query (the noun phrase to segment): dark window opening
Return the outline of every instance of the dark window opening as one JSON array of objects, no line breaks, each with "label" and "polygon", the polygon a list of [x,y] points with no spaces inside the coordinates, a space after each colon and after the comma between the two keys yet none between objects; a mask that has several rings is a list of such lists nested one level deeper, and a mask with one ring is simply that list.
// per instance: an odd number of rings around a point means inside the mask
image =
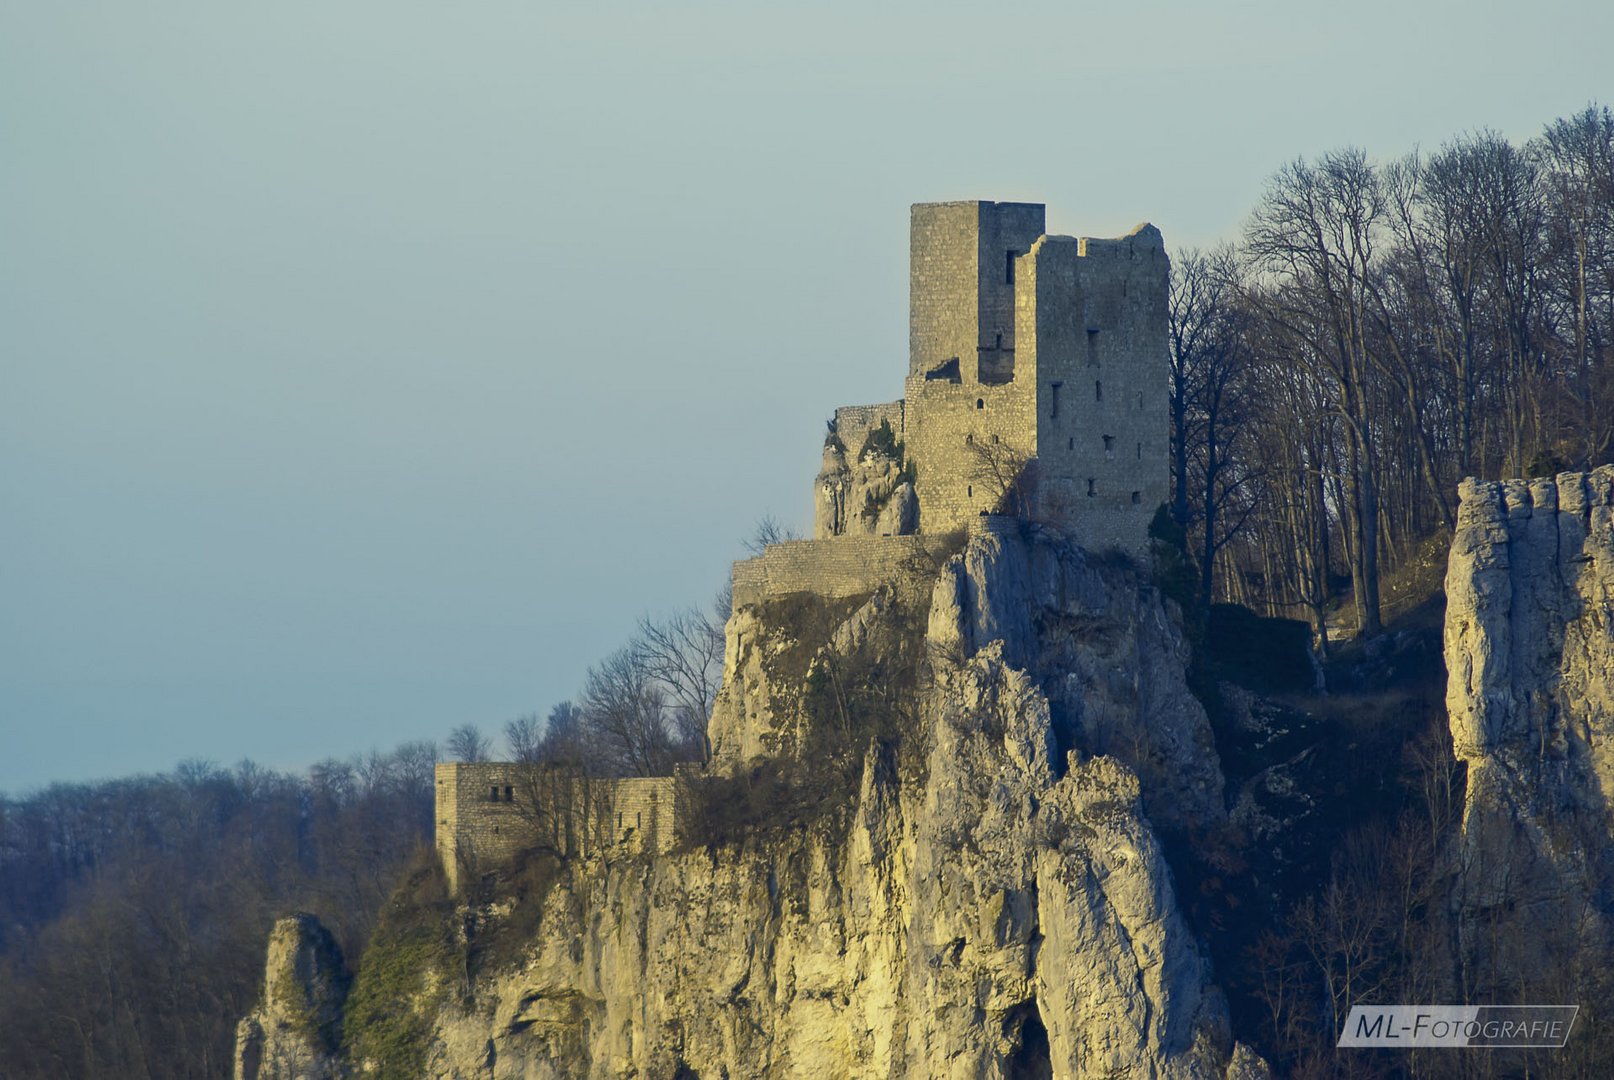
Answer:
[{"label": "dark window opening", "polygon": [[1141,461],[1141,441],[1137,445],[1137,458]]},{"label": "dark window opening", "polygon": [[1141,491],[1133,491],[1131,494],[1131,501],[1133,505],[1141,505]]},{"label": "dark window opening", "polygon": [[506,786],[504,789],[504,798],[506,802],[513,802],[513,786]]},{"label": "dark window opening", "polygon": [[1068,439],[1068,443],[1067,450],[1074,450],[1074,438],[1072,437]]},{"label": "dark window opening", "polygon": [[1059,392],[1062,386],[1062,382],[1052,382],[1050,388],[1051,388],[1050,401],[1050,419],[1057,418],[1059,413]]},{"label": "dark window opening", "polygon": [[1001,331],[996,333],[995,338],[995,348],[1002,350],[1003,345],[1003,336]]},{"label": "dark window opening", "polygon": [[1017,254],[1014,250],[1008,250],[1005,255],[1005,275],[1004,280],[1006,284],[1014,284],[1014,264]]},{"label": "dark window opening", "polygon": [[1103,401],[1102,381],[1095,381],[1095,400],[1099,402]]},{"label": "dark window opening", "polygon": [[999,435],[993,433],[991,440],[993,444],[998,444],[1000,440],[999,439]]},{"label": "dark window opening", "polygon": [[623,823],[623,812],[618,812],[617,816],[618,820],[617,823],[617,827],[619,831],[622,829]]},{"label": "dark window opening", "polygon": [[965,444],[971,446],[974,444],[974,438],[973,433],[967,433],[965,440]]},{"label": "dark window opening", "polygon": [[1097,335],[1099,331],[1097,327],[1089,326],[1087,330],[1088,352],[1088,362],[1089,366],[1097,366],[1099,362],[1097,351]]},{"label": "dark window opening", "polygon": [[977,398],[976,408],[979,410],[984,410],[984,399]]},{"label": "dark window opening", "polygon": [[636,828],[642,826],[642,812],[636,812]]},{"label": "dark window opening", "polygon": [[953,383],[961,383],[960,365],[959,358],[955,356],[926,372],[924,377],[928,381],[942,380]]},{"label": "dark window opening", "polygon": [[493,785],[490,789],[489,801],[497,802],[499,798],[498,787]]},{"label": "dark window opening", "polygon": [[1096,497],[1096,479],[1092,478],[1087,478],[1087,491],[1086,493],[1088,497]]},{"label": "dark window opening", "polygon": [[975,484],[964,484],[964,497],[967,499],[971,499],[975,498]]},{"label": "dark window opening", "polygon": [[1010,349],[994,349],[981,345],[977,358],[978,380],[982,385],[1004,385],[1012,382],[1014,378],[1014,351]]}]

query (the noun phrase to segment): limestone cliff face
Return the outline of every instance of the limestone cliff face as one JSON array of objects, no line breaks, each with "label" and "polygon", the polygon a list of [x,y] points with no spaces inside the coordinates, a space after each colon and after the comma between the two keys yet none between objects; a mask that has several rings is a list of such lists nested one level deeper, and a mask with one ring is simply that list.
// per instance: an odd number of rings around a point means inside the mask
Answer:
[{"label": "limestone cliff face", "polygon": [[815,481],[815,537],[822,539],[843,535],[907,535],[916,531],[918,520],[918,504],[913,485],[904,478],[900,461],[886,453],[871,450],[850,461],[838,442],[832,440],[824,447],[822,467]]},{"label": "limestone cliff face", "polygon": [[[727,846],[583,865],[550,894],[528,959],[440,1019],[430,1072],[443,1077],[699,1076],[704,1077],[1206,1077],[1227,1075],[1231,1048],[1223,1003],[1177,904],[1137,771],[1119,754],[1092,754],[1089,744],[1128,752],[1148,774],[1171,778],[1157,798],[1182,818],[1220,815],[1220,780],[1202,714],[1182,686],[1181,643],[1155,596],[1130,568],[1094,566],[1075,548],[986,534],[938,571],[925,639],[934,671],[921,707],[926,746],[919,771],[901,769],[887,746],[869,746],[849,830],[811,828]],[[730,767],[740,768],[749,749],[790,753],[788,650],[760,610],[740,610],[731,622],[726,702],[713,718],[714,741]],[[889,592],[852,605],[823,648],[842,649],[889,630]],[[1061,736],[1046,686],[1053,681],[1065,709],[1085,692],[1089,711],[1065,717]],[[1258,1061],[1239,1048],[1237,1075],[1261,1075]],[[1153,720],[1164,734],[1142,738]]]},{"label": "limestone cliff face", "polygon": [[326,928],[312,915],[300,914],[277,920],[269,939],[263,995],[259,1006],[238,1024],[234,1073],[237,1080],[332,1080],[342,1074],[335,1054],[348,979],[340,950]]},{"label": "limestone cliff face", "polygon": [[[1614,469],[1604,467],[1590,473],[1502,483],[1465,482],[1447,577],[1446,659],[1449,676],[1447,704],[1456,757],[1467,765],[1466,804],[1456,856],[1456,905],[1466,964],[1540,969],[1609,942],[1603,912],[1610,910],[1610,800],[1614,795]],[[1496,948],[1526,943],[1529,956],[1495,956]]]}]

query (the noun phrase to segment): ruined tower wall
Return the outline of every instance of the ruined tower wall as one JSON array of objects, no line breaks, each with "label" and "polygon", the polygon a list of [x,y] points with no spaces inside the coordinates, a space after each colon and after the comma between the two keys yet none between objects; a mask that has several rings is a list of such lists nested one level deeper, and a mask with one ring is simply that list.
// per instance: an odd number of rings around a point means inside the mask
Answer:
[{"label": "ruined tower wall", "polygon": [[452,889],[457,891],[465,875],[478,873],[507,863],[520,852],[542,842],[565,851],[586,852],[608,847],[633,852],[665,852],[675,842],[677,823],[676,778],[670,777],[601,778],[535,773],[540,766],[506,762],[440,763],[435,768],[435,847]]},{"label": "ruined tower wall", "polygon": [[1044,207],[1036,204],[971,202],[915,205],[912,211],[910,253],[910,371],[905,386],[909,456],[916,462],[921,531],[946,531],[984,512],[999,510],[1001,487],[986,476],[985,454],[1002,459],[1006,447],[1026,458],[1033,452],[1035,405],[1032,388],[1016,374],[1015,305],[1016,267],[1044,229]]},{"label": "ruined tower wall", "polygon": [[1030,384],[1021,380],[999,386],[926,380],[910,378],[907,387],[911,423],[906,449],[916,465],[915,487],[920,507],[919,529],[923,532],[945,531],[967,523],[973,517],[998,511],[1002,492],[989,474],[988,456],[1002,462],[1011,453],[1027,459],[1034,452],[1035,396]]},{"label": "ruined tower wall", "polygon": [[979,278],[979,202],[916,204],[911,209],[910,244],[910,377],[919,375],[955,356],[961,362],[972,359],[978,339],[978,306],[975,294]]},{"label": "ruined tower wall", "polygon": [[1169,493],[1166,319],[1168,262],[1158,229],[1147,225],[1117,240],[1044,236],[1024,261],[1018,307],[1021,368],[1035,386],[1036,481],[1033,515],[1064,527],[1077,542],[1094,551],[1113,546],[1133,552],[1146,549],[1148,524]]},{"label": "ruined tower wall", "polygon": [[[903,402],[837,410],[843,445],[854,456],[878,418],[900,415],[908,456],[915,466],[919,532],[949,532],[983,514],[1021,511],[1064,530],[1089,549],[1146,550],[1148,523],[1169,494],[1167,312],[1168,262],[1159,231],[1147,224],[1116,240],[1043,236],[1044,208],[1037,204],[958,202],[914,205],[910,238],[910,367]],[[1017,502],[1004,503],[1004,482],[1017,462],[1027,466]]]},{"label": "ruined tower wall", "polygon": [[974,378],[983,361],[991,369],[999,352],[1012,353],[1014,346],[1014,290],[1012,257],[1025,254],[1044,231],[1046,209],[1040,204],[969,201],[913,205],[911,210],[910,251],[910,377],[920,375],[956,357],[966,382]]}]

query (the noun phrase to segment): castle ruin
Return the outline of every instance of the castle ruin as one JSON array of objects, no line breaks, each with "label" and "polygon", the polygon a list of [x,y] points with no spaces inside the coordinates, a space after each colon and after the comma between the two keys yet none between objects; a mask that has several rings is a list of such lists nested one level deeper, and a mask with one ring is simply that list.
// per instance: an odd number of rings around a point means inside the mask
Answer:
[{"label": "castle ruin", "polygon": [[[872,592],[918,555],[947,550],[949,535],[992,527],[1007,514],[1056,529],[1089,550],[1146,551],[1150,519],[1168,497],[1168,262],[1160,232],[1148,223],[1115,240],[1046,235],[1043,204],[968,201],[916,204],[910,210],[910,355],[902,400],[836,409],[815,487],[815,539],[772,544],[759,556],[733,564],[734,609],[795,592],[842,598]],[[492,763],[437,766],[436,845],[455,888],[464,871],[492,866],[535,844],[535,831],[550,831],[541,841],[562,851],[662,852],[671,847],[677,819],[676,788],[672,777],[568,781],[541,798],[520,795],[534,766]]]},{"label": "castle ruin", "polygon": [[457,892],[464,878],[507,862],[525,849],[542,848],[564,855],[610,850],[626,853],[663,853],[673,845],[677,780],[673,777],[598,778],[575,775],[537,763],[481,762],[473,763],[439,763],[435,770],[435,846],[452,890]]},{"label": "castle ruin", "polygon": [[[1013,513],[1059,529],[1090,550],[1144,551],[1150,518],[1168,496],[1167,319],[1168,263],[1160,232],[1146,223],[1123,237],[1109,240],[1046,235],[1042,204],[971,202],[916,204],[910,214],[910,355],[903,399],[889,404],[836,409],[818,480],[816,535],[946,533],[983,514]],[[911,481],[869,463],[871,438],[884,424],[902,445]]]}]

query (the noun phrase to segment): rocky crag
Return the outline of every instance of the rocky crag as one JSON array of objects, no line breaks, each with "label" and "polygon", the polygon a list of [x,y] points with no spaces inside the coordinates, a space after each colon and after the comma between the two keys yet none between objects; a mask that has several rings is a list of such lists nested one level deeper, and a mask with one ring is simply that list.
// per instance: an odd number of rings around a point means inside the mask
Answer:
[{"label": "rocky crag", "polygon": [[343,1007],[349,981],[341,951],[332,936],[314,916],[302,913],[277,920],[269,938],[264,985],[259,1006],[238,1024],[234,1073],[236,1080],[270,1080],[274,1077],[301,1080],[331,1080],[344,1074],[338,1056]]},{"label": "rocky crag", "polygon": [[1515,980],[1553,978],[1583,985],[1587,971],[1609,955],[1608,912],[1614,909],[1614,852],[1609,809],[1614,793],[1614,467],[1501,484],[1465,481],[1448,571],[1445,652],[1449,676],[1447,702],[1454,753],[1468,768],[1461,834],[1453,843],[1454,903],[1463,983],[1481,988],[1506,972]]},{"label": "rocky crag", "polygon": [[[1264,1075],[1259,1059],[1230,1038],[1225,1004],[1177,901],[1153,818],[1187,828],[1223,818],[1222,782],[1205,714],[1184,683],[1186,645],[1148,577],[1122,558],[1102,560],[1014,521],[976,534],[951,559],[911,568],[869,595],[834,604],[797,596],[739,608],[730,621],[725,685],[711,721],[712,774],[693,786],[682,846],[668,855],[598,856],[569,864],[543,896],[536,929],[507,963],[464,984],[442,956],[399,1003],[419,1013],[421,1072],[434,1077],[1208,1077]],[[838,675],[902,688],[885,722],[843,726],[834,702]],[[724,825],[722,794],[758,784],[769,769],[786,812]],[[848,782],[841,803],[821,777],[838,769],[826,739],[847,739]],[[495,924],[510,912],[494,903],[455,918]],[[360,1075],[378,1065],[358,1059],[347,1066]],[[748,759],[739,748],[763,745],[769,753]],[[875,680],[859,663],[886,664]]]}]

